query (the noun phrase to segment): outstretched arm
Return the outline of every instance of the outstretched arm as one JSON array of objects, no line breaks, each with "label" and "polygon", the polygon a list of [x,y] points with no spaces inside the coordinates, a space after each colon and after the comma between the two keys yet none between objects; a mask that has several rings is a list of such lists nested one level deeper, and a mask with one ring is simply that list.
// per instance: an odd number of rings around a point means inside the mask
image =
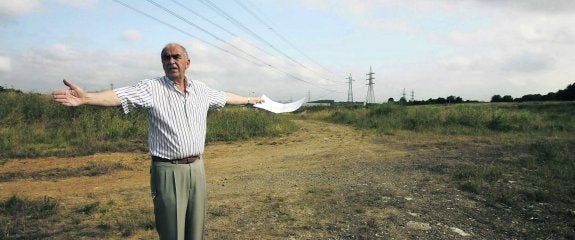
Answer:
[{"label": "outstretched arm", "polygon": [[68,106],[78,106],[86,104],[88,105],[107,106],[118,106],[121,104],[120,100],[114,91],[108,90],[103,91],[94,93],[89,93],[85,92],[77,86],[66,80],[63,80],[64,84],[69,87],[67,89],[57,90],[52,93],[53,100],[63,105]]},{"label": "outstretched arm", "polygon": [[259,97],[246,97],[238,95],[233,93],[228,93],[227,91],[226,95],[227,99],[226,104],[237,105],[254,104],[261,103],[264,101]]}]

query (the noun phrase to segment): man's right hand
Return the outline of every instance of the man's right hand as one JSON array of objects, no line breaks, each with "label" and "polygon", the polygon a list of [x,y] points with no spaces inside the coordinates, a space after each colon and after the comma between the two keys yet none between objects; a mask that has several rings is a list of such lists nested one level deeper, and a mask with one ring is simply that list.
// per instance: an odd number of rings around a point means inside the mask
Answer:
[{"label": "man's right hand", "polygon": [[52,92],[52,97],[54,101],[66,106],[79,106],[85,104],[89,105],[104,106],[120,106],[121,104],[120,100],[116,94],[113,90],[106,90],[98,92],[93,92],[89,93],[85,92],[79,87],[64,79],[63,82],[69,88]]},{"label": "man's right hand", "polygon": [[64,79],[63,82],[67,87],[68,85],[68,89],[66,89],[58,90],[53,92],[52,95],[53,100],[63,105],[68,106],[78,106],[84,104],[86,101],[86,93],[81,89],[79,87]]}]

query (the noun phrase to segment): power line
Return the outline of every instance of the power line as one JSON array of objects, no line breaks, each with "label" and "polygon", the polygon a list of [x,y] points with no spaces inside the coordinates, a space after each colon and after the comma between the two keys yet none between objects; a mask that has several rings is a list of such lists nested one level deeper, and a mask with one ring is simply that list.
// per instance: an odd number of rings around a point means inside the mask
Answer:
[{"label": "power line", "polygon": [[[245,41],[241,38],[235,33],[223,27],[199,13],[190,8],[176,0],[172,0],[174,3],[198,17],[209,23],[232,36],[239,38],[241,40],[251,46],[271,56],[275,56],[264,49],[261,48],[255,45],[254,45],[247,41]],[[236,3],[241,4],[242,8],[251,14],[259,20],[263,22],[260,18],[239,2]],[[298,64],[301,66],[319,75],[320,74],[316,72],[306,66],[302,64]],[[165,10],[163,11],[167,11],[164,7],[160,6],[156,6],[163,9]],[[322,79],[330,81],[332,80],[325,78],[322,77]],[[192,23],[194,25],[193,26],[197,27],[197,25]],[[269,28],[275,32],[275,31],[276,30]],[[293,44],[291,45],[295,48],[296,48]],[[156,5],[158,4],[154,3],[152,4]]]},{"label": "power line", "polygon": [[329,91],[336,92],[336,91],[319,86],[308,81],[302,79],[286,71],[280,69],[252,55],[225,41],[206,30],[202,28],[182,17],[178,15],[172,11],[161,6],[155,2],[151,0],[147,0],[147,1],[171,14],[173,16],[191,25],[200,29],[215,38],[226,43],[257,60],[264,64],[260,64],[239,55],[233,53],[227,50],[209,42],[177,27],[171,24],[161,20],[151,15],[133,7],[119,0],[112,0],[119,4],[138,13],[143,15],[182,33],[217,49],[227,53],[238,58],[249,62],[255,65],[260,67],[264,66],[268,67],[289,77],[294,79],[311,85],[315,87]]},{"label": "power line", "polygon": [[269,65],[255,56],[232,44],[224,40],[207,30],[203,28],[183,17],[168,9],[163,6],[152,0],[145,0],[157,7],[161,9],[171,15],[183,21],[205,33],[209,35],[215,39],[222,42],[227,45],[237,50],[250,57],[263,63],[265,65]]},{"label": "power line", "polygon": [[216,27],[225,32],[235,37],[238,37],[238,35],[228,30],[223,27],[212,21],[206,17],[197,12],[183,4],[175,0],[172,0],[172,3],[173,2],[184,9],[185,9],[190,12],[196,16],[200,17],[200,18]]},{"label": "power line", "polygon": [[304,80],[290,73],[285,72],[266,62],[249,53],[238,47],[220,38],[214,34],[204,29],[185,18],[168,9],[164,7],[152,0],[145,0],[157,7],[163,10],[173,16],[199,29],[203,32],[222,42],[243,53],[263,63],[263,65],[270,67],[287,75],[298,80],[311,84],[311,83]]},{"label": "power line", "polygon": [[[200,0],[201,3],[207,6],[215,12],[250,35],[263,43],[273,49],[280,54],[294,63],[302,67],[311,71],[308,67],[299,62],[285,53],[269,42],[260,36],[249,28],[244,25],[239,21],[226,12],[220,8],[210,0]],[[324,79],[330,81],[332,80],[326,79]]]},{"label": "power line", "polygon": [[220,8],[211,1],[209,0],[199,0],[199,2],[203,4],[227,20],[241,29],[245,32],[262,42],[271,47],[278,52],[283,55],[287,58],[293,61],[295,61],[274,46],[247,27]]},{"label": "power line", "polygon": [[[247,7],[242,3],[238,0],[234,0],[237,4],[261,23],[269,30],[282,40],[293,48],[306,58],[318,66],[330,73],[335,75],[334,73],[316,61],[310,57],[304,52],[302,51],[291,42],[288,39],[278,32],[264,20],[260,17],[253,11]],[[255,5],[254,6],[252,2],[252,7],[256,8],[257,9]]]},{"label": "power line", "polygon": [[264,49],[250,43],[250,42],[246,41],[241,38],[235,33],[225,28],[206,17],[190,8],[183,4],[175,0],[171,0],[180,7],[190,12],[196,16],[209,23],[214,26],[230,35],[239,39],[249,45],[269,55],[273,56],[274,55],[270,53]]},{"label": "power line", "polygon": [[209,42],[198,37],[175,26],[171,24],[161,20],[153,16],[135,8],[119,0],[112,0],[119,4],[125,7],[143,15],[154,20],[167,26],[183,34],[198,40],[206,44],[231,55],[250,62],[256,65],[258,65],[259,64],[252,61],[241,56],[235,54],[227,50]]}]

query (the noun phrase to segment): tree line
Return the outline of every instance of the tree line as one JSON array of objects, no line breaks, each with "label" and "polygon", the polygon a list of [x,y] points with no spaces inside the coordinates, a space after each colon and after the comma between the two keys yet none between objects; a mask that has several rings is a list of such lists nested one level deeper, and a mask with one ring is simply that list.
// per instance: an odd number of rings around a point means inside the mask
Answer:
[{"label": "tree line", "polygon": [[[514,98],[510,95],[497,95],[493,95],[490,102],[517,102],[540,101],[571,101],[575,100],[575,83],[568,85],[565,89],[559,90],[556,92],[551,92],[545,95],[537,94],[528,94],[523,96],[519,98]],[[396,103],[407,105],[415,105],[438,104],[468,103],[480,102],[473,100],[463,100],[461,97],[452,95],[445,98],[441,97],[435,99],[431,98],[427,100],[412,100],[408,101],[405,97],[401,97],[397,102],[393,98],[389,98],[388,101],[390,103]]]},{"label": "tree line", "polygon": [[491,98],[491,102],[516,102],[539,101],[571,101],[575,100],[575,83],[568,85],[565,89],[559,90],[556,92],[550,92],[546,95],[536,94],[531,94],[525,95],[519,98],[513,98],[512,96],[508,95],[503,96],[499,95],[495,95]]},{"label": "tree line", "polygon": [[393,98],[388,98],[388,103],[397,103],[407,105],[417,105],[438,104],[443,104],[464,103],[469,103],[478,102],[480,101],[470,100],[463,100],[461,97],[457,96],[451,95],[445,98],[441,97],[435,99],[431,98],[427,100],[413,100],[407,101],[404,97],[400,98],[400,100],[396,102]]}]

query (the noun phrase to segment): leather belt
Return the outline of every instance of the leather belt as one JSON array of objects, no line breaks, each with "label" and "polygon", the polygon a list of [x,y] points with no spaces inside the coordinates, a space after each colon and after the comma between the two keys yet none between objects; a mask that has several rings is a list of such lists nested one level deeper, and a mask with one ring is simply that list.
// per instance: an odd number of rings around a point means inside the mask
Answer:
[{"label": "leather belt", "polygon": [[200,155],[194,155],[196,156],[192,156],[180,159],[167,159],[155,156],[151,156],[153,161],[166,162],[174,164],[188,164],[193,163],[197,160],[200,159]]}]

